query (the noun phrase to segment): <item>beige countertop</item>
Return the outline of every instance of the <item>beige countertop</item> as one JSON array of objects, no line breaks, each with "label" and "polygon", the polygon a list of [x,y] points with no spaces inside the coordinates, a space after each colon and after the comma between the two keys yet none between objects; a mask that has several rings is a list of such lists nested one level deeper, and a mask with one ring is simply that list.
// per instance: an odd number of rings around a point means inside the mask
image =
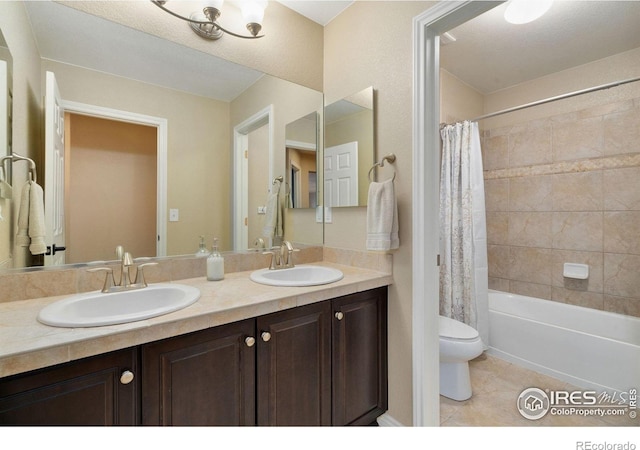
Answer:
[{"label": "beige countertop", "polygon": [[125,324],[87,328],[61,328],[44,325],[37,321],[38,312],[46,305],[69,296],[59,296],[0,303],[0,377],[7,376],[137,345],[299,306],[392,284],[392,274],[325,262],[313,263],[338,268],[344,273],[344,278],[332,284],[306,287],[278,287],[256,284],[249,279],[250,272],[240,272],[225,274],[225,279],[218,282],[209,282],[203,277],[181,280],[176,282],[200,288],[201,296],[196,303],[179,311],[150,319]]}]

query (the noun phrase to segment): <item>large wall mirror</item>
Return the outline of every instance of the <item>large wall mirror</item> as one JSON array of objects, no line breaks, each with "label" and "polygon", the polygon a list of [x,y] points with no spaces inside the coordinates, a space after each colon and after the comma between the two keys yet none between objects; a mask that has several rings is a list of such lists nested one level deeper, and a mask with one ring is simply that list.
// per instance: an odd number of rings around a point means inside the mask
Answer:
[{"label": "large wall mirror", "polygon": [[324,142],[324,192],[325,206],[332,207],[343,207],[366,206],[368,193],[368,171],[374,163],[374,87],[369,87],[326,106],[324,120],[325,125]]},{"label": "large wall mirror", "polygon": [[[0,160],[11,154],[12,124],[12,57],[3,35],[0,30]],[[7,266],[11,263],[9,244],[12,230],[11,223],[11,201],[12,197],[11,178],[11,164],[7,161],[0,164],[0,268]]]},{"label": "large wall mirror", "polygon": [[[208,249],[217,237],[222,251],[250,251],[264,232],[264,211],[274,178],[287,176],[285,126],[312,113],[321,124],[324,104],[322,93],[118,24],[55,2],[25,2],[40,60],[42,85],[48,84],[50,72],[57,86],[64,115],[65,148],[64,175],[63,195],[66,244],[64,265],[115,259],[114,247],[121,244],[137,258],[196,254],[202,235]],[[298,244],[323,244],[323,229],[312,214],[293,208],[284,210],[284,238]],[[43,168],[47,149],[38,150],[38,173],[51,171],[50,163]],[[11,247],[11,234],[2,232],[3,246]],[[41,177],[46,198],[54,188]],[[258,171],[263,179],[246,175]],[[2,209],[7,224],[16,220],[5,216]],[[237,173],[244,163],[245,173]]]}]

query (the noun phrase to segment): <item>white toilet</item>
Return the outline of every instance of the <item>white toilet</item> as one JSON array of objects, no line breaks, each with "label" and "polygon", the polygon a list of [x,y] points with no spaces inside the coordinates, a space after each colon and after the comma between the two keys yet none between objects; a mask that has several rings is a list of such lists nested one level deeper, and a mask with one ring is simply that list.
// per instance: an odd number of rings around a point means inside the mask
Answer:
[{"label": "white toilet", "polygon": [[483,345],[478,331],[468,325],[447,317],[439,316],[440,379],[440,394],[454,400],[461,401],[469,399],[472,394],[468,361],[477,357],[483,352]]}]

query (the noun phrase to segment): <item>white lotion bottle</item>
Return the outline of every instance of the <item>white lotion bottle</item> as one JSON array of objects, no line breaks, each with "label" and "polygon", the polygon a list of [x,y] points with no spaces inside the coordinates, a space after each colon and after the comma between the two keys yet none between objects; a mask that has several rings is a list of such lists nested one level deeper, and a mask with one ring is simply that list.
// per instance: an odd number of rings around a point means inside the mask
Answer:
[{"label": "white lotion bottle", "polygon": [[218,281],[224,279],[224,260],[223,256],[219,253],[218,249],[217,238],[214,238],[214,243],[213,247],[212,252],[207,258],[207,280],[212,281]]}]

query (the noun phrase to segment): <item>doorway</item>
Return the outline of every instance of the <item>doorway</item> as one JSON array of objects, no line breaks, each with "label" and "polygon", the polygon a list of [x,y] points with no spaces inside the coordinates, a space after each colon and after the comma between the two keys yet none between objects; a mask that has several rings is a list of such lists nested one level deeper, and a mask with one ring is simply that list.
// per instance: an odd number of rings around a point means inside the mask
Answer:
[{"label": "doorway", "polygon": [[121,245],[135,256],[156,257],[156,222],[157,210],[156,197],[157,173],[157,144],[156,127],[66,112],[65,173],[65,196],[66,263],[114,259],[114,245]]}]

